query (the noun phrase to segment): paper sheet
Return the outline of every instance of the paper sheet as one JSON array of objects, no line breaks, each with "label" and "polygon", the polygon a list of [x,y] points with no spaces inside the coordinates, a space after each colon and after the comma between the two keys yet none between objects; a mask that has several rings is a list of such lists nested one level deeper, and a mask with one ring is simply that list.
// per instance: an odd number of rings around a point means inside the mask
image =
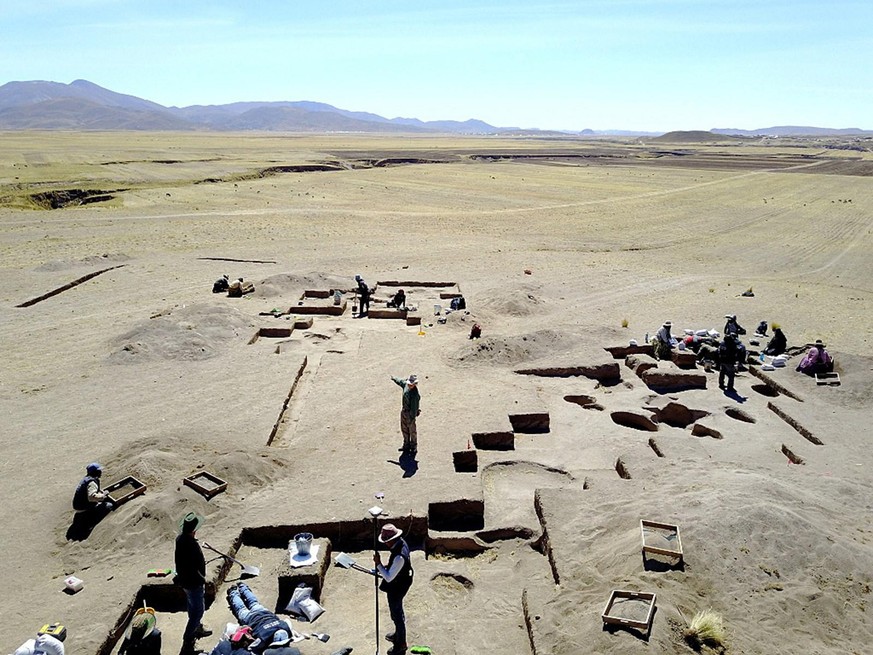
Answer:
[{"label": "paper sheet", "polygon": [[309,555],[305,556],[298,555],[296,542],[291,542],[289,545],[289,560],[290,566],[296,568],[306,566],[317,563],[320,544],[315,544],[311,545]]}]

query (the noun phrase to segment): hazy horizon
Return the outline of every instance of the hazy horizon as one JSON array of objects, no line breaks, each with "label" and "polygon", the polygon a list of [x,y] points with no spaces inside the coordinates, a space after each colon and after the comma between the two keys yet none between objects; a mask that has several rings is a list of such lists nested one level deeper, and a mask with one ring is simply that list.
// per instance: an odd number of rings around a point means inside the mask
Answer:
[{"label": "hazy horizon", "polygon": [[482,120],[495,126],[563,130],[627,130],[657,132],[722,128],[753,129],[779,125],[873,129],[867,109],[873,100],[872,37],[873,5],[843,0],[831,3],[722,1],[703,4],[692,0],[600,0],[591,2],[445,1],[436,6],[411,7],[394,1],[366,7],[342,0],[329,6],[294,6],[272,1],[241,8],[223,0],[196,7],[176,3],[109,0],[61,0],[16,4],[2,1],[6,36],[0,43],[0,81],[46,80],[66,83],[80,79],[169,106],[257,101],[318,101],[348,110],[427,120]]}]

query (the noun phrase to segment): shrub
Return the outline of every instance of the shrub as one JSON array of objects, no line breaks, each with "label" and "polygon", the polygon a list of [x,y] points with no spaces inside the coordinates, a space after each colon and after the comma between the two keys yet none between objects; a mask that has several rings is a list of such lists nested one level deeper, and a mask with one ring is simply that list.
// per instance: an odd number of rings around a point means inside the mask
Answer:
[{"label": "shrub", "polygon": [[684,637],[695,649],[699,649],[703,644],[712,647],[724,647],[726,636],[722,616],[711,609],[700,611],[694,616],[690,624],[684,631]]}]

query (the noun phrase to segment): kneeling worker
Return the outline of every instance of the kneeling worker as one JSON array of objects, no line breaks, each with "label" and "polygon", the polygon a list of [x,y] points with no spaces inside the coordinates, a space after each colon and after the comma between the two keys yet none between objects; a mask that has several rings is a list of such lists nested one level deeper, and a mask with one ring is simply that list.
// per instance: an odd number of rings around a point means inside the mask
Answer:
[{"label": "kneeling worker", "polygon": [[86,467],[86,475],[79,483],[74,493],[72,504],[74,510],[79,514],[98,519],[98,520],[114,509],[115,505],[108,493],[101,490],[100,481],[103,469],[99,463],[93,462]]}]

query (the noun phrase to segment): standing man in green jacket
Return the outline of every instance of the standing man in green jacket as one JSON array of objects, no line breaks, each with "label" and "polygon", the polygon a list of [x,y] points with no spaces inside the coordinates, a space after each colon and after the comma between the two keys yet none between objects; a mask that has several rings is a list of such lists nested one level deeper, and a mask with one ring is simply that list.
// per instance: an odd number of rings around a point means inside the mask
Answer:
[{"label": "standing man in green jacket", "polygon": [[393,381],[403,389],[402,406],[400,417],[400,426],[403,437],[403,446],[398,450],[413,456],[417,455],[417,436],[416,419],[420,413],[420,396],[417,386],[417,376],[413,374],[406,379],[392,377]]}]

